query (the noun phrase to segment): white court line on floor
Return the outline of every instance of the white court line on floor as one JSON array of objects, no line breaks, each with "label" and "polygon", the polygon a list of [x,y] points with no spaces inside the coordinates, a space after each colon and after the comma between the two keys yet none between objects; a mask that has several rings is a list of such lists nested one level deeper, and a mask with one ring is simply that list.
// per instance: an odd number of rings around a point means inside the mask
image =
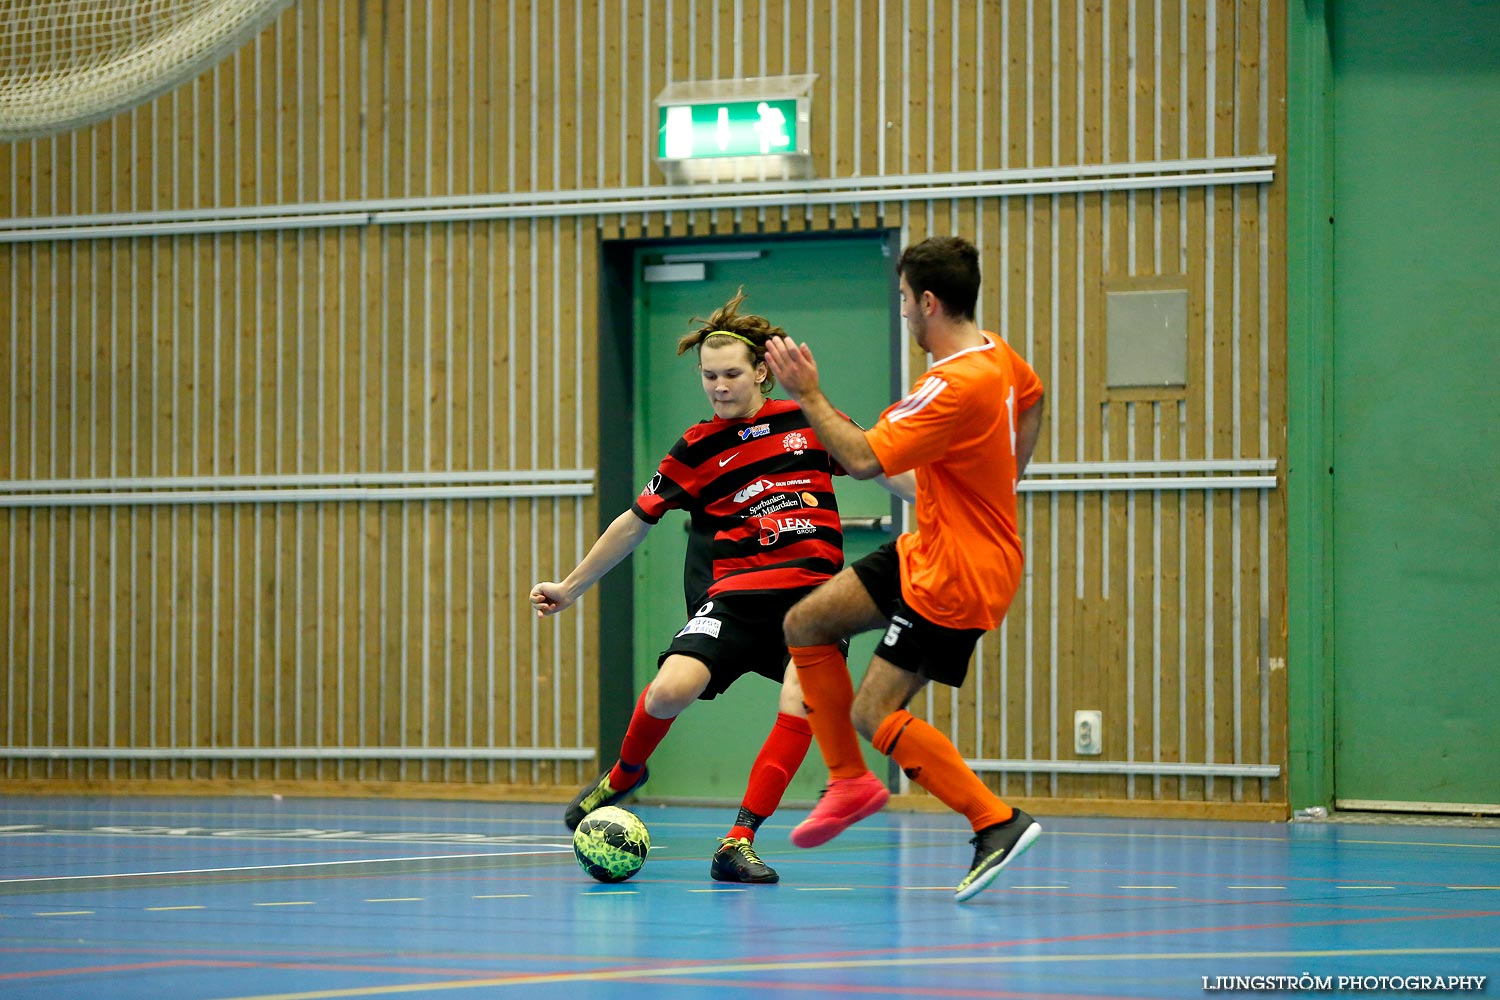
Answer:
[{"label": "white court line on floor", "polygon": [[102,873],[79,875],[44,876],[0,880],[0,886],[42,884],[51,882],[93,879],[110,879],[169,876],[208,875],[318,867],[383,864],[462,859],[477,859],[522,856],[564,854],[562,849],[555,850],[492,852],[365,859],[351,859],[214,868],[136,872]]},{"label": "white court line on floor", "polygon": [[501,835],[489,836],[462,834],[453,837],[442,831],[376,831],[298,828],[279,830],[226,827],[222,828],[191,827],[134,829],[125,827],[66,828],[26,824],[0,827],[0,838],[40,836],[125,839],[133,838],[168,841],[260,842],[295,843],[378,844],[384,845],[405,844],[416,846],[438,845],[497,846],[571,850],[571,837],[540,835]]},{"label": "white court line on floor", "polygon": [[612,982],[675,977],[731,976],[741,974],[760,975],[804,971],[985,967],[1008,968],[1085,967],[1093,962],[1107,965],[1095,975],[1102,975],[1124,963],[1189,963],[1190,975],[1197,975],[1204,963],[1272,959],[1338,958],[1347,964],[1354,958],[1413,956],[1425,960],[1444,955],[1500,955],[1500,947],[1469,948],[1335,949],[1264,950],[1258,951],[1112,952],[1075,954],[1024,954],[941,956],[923,957],[907,955],[866,959],[783,961],[736,961],[683,965],[654,964],[635,968],[499,976],[461,980],[446,979],[344,989],[245,995],[225,1000],[327,1000],[331,996],[371,996],[413,993],[418,991],[491,989],[516,986],[524,995],[533,995],[541,985]]}]

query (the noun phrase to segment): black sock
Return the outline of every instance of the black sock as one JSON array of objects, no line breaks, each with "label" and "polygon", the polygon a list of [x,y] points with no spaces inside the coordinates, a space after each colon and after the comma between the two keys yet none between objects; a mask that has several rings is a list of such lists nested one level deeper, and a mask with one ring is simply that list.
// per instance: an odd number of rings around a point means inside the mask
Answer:
[{"label": "black sock", "polygon": [[742,806],[739,810],[734,826],[743,826],[748,829],[753,833],[758,831],[758,827],[763,823],[766,817],[755,814],[746,808]]}]

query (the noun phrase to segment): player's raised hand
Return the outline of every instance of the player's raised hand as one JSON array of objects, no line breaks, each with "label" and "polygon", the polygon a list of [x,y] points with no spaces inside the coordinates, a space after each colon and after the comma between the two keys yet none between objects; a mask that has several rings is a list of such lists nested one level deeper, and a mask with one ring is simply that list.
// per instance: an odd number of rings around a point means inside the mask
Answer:
[{"label": "player's raised hand", "polygon": [[530,594],[530,601],[539,618],[555,614],[569,607],[574,603],[574,599],[559,582],[539,582],[532,587]]},{"label": "player's raised hand", "polygon": [[816,362],[809,346],[805,343],[800,345],[788,337],[773,337],[766,342],[766,358],[772,373],[791,399],[800,402],[806,394],[818,392],[819,380]]}]

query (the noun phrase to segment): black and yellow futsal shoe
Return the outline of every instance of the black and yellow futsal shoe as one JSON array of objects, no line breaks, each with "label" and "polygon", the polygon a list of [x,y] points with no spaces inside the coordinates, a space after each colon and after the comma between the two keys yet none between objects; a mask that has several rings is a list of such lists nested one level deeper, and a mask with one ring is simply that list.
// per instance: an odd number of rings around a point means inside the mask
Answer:
[{"label": "black and yellow futsal shoe", "polygon": [[603,807],[617,805],[641,788],[648,781],[649,769],[643,766],[638,780],[628,788],[617,792],[608,781],[610,771],[603,772],[596,781],[580,791],[567,808],[565,812],[565,824],[569,830],[575,830],[590,812]]},{"label": "black and yellow futsal shoe", "polygon": [[750,841],[743,838],[723,838],[712,859],[711,876],[715,881],[758,884],[769,884],[779,882],[779,874],[761,860]]}]

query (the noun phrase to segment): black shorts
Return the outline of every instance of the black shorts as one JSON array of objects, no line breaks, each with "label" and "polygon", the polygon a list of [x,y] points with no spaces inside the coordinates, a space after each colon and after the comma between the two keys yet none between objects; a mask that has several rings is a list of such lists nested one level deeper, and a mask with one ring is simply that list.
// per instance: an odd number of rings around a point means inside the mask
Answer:
[{"label": "black shorts", "polygon": [[984,629],[956,629],[933,623],[916,612],[904,601],[901,588],[900,565],[895,541],[891,540],[850,566],[889,624],[875,654],[902,669],[929,680],[960,688],[966,678],[975,645],[984,633]]},{"label": "black shorts", "polygon": [[[789,658],[783,631],[783,619],[792,606],[809,592],[811,588],[775,593],[728,594],[704,600],[666,649],[658,655],[658,669],[669,655],[684,654],[702,661],[710,670],[710,682],[699,699],[712,700],[745,674],[755,673],[781,685]],[[840,644],[847,656],[848,645],[846,639]]]}]

